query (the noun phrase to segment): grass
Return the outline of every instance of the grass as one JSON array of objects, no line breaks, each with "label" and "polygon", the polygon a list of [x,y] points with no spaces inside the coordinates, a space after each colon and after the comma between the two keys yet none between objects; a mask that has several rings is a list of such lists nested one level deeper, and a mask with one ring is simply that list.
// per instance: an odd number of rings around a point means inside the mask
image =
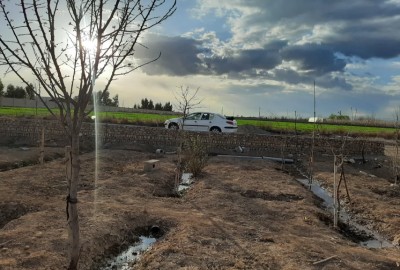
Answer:
[{"label": "grass", "polygon": [[119,112],[100,112],[99,115],[100,119],[114,119],[121,120],[134,123],[139,122],[158,122],[162,123],[166,120],[171,118],[178,117],[178,115],[163,115],[159,114],[141,113]]},{"label": "grass", "polygon": [[[347,125],[319,123],[315,125],[315,129],[317,133],[322,135],[335,134],[359,136],[379,137],[388,138],[393,138],[396,131],[396,128],[369,126]],[[133,124],[157,126],[161,126],[165,120],[179,116],[177,115],[169,115],[145,113],[121,112],[100,112],[99,115],[100,121],[125,124]],[[314,123],[308,123],[300,122],[296,123],[287,121],[279,121],[250,119],[237,119],[238,125],[252,125],[268,131],[277,132],[288,132],[292,133],[296,132],[306,134],[311,134],[314,129]],[[23,117],[47,117],[51,115],[46,108],[29,108],[7,107],[0,107],[0,116]]]},{"label": "grass", "polygon": [[[254,120],[244,120],[238,119],[238,125],[251,125],[259,127],[266,130],[274,131],[278,131],[295,132],[296,130],[301,133],[310,133],[314,130],[314,123],[298,123],[283,121],[276,121]],[[327,124],[319,123],[315,125],[316,132],[325,134],[334,133],[344,134],[349,133],[349,134],[358,133],[376,134],[379,133],[395,133],[395,128],[365,126],[349,125]]]},{"label": "grass", "polygon": [[13,116],[20,117],[30,117],[39,116],[37,117],[49,116],[51,115],[49,111],[45,108],[28,108],[10,107],[0,107],[0,116],[8,116],[15,117]]},{"label": "grass", "polygon": [[[158,122],[162,123],[166,120],[174,117],[178,117],[178,115],[167,115],[144,113],[116,112],[99,112],[100,119],[105,120],[110,120],[123,121],[128,123],[147,122]],[[9,107],[0,107],[0,116],[21,117],[40,117],[49,116],[52,114],[45,108],[31,108]],[[59,110],[56,109],[54,111],[56,115]],[[93,111],[90,116],[94,115]]]}]

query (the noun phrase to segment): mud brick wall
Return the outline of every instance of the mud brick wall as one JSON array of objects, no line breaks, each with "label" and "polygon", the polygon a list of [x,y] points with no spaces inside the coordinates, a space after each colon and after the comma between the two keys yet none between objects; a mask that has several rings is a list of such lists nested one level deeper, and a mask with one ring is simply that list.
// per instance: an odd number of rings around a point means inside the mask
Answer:
[{"label": "mud brick wall", "polygon": [[[266,155],[275,153],[309,154],[311,150],[312,138],[304,136],[261,135],[247,134],[224,134],[202,133],[185,132],[186,138],[193,138],[197,136],[202,141],[209,146],[210,151],[222,151],[229,152],[239,146],[243,147],[248,154],[255,154]],[[28,119],[8,118],[0,118],[0,143],[5,144],[15,144],[38,145],[40,140],[41,132],[42,128],[45,127],[45,139],[47,145],[62,146],[67,144],[64,138],[64,132],[58,121]],[[177,146],[179,141],[182,137],[182,133],[174,130],[169,130],[162,128],[109,124],[101,124],[99,130],[99,138],[102,143],[123,145],[126,144],[137,143],[151,145],[157,148],[170,147]],[[366,155],[384,155],[384,142],[346,138],[343,154],[361,156],[363,150]],[[314,149],[316,154],[332,154],[333,151],[338,154],[343,144],[343,139],[339,139],[320,137],[316,137]],[[93,123],[84,123],[81,133],[82,146],[94,144],[95,131]]]}]

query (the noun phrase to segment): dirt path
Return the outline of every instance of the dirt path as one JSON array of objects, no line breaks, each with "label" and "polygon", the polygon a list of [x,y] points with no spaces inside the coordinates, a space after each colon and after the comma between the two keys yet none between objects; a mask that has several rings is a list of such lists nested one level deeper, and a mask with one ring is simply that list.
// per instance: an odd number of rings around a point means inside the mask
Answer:
[{"label": "dirt path", "polygon": [[[98,269],[99,261],[112,251],[116,252],[139,235],[148,233],[150,227],[155,224],[161,228],[160,238],[150,251],[144,254],[133,269],[399,269],[400,251],[395,248],[370,250],[352,242],[326,224],[326,213],[318,207],[319,201],[287,173],[281,171],[279,165],[262,160],[239,160],[216,157],[211,158],[203,176],[199,178],[183,197],[173,197],[174,173],[174,155],[161,158],[157,169],[148,173],[143,172],[143,161],[157,157],[152,154],[118,150],[103,150],[100,155],[100,165],[99,180],[94,181],[94,153],[82,155],[81,185],[79,195],[80,222],[82,237],[82,251],[80,269]],[[67,245],[64,166],[60,159],[46,164],[42,167],[38,165],[0,172],[0,269],[64,269],[67,264]],[[362,217],[374,217],[372,224],[391,239],[400,228],[399,196],[380,195],[373,192],[374,188],[386,189],[388,182],[384,178],[365,179],[349,170],[349,180],[354,198],[350,207]],[[326,161],[319,168],[318,175],[329,183],[330,175]]]}]

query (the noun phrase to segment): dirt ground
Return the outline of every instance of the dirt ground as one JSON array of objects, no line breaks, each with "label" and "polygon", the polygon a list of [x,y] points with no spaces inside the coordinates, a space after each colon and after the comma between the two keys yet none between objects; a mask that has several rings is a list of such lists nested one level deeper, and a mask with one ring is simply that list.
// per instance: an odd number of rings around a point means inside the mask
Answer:
[{"label": "dirt ground", "polygon": [[[258,159],[237,159],[211,156],[202,176],[197,178],[189,190],[181,197],[174,196],[174,166],[177,156],[171,155],[157,156],[151,152],[106,149],[100,152],[98,180],[94,180],[94,152],[81,155],[81,181],[79,195],[79,206],[82,243],[80,269],[99,269],[105,257],[117,252],[136,240],[139,235],[148,235],[152,226],[159,226],[158,240],[131,269],[340,269],[400,269],[400,251],[398,247],[374,249],[364,248],[332,227],[329,213],[320,208],[321,201],[294,179],[299,176],[294,165],[284,165]],[[0,269],[66,269],[68,260],[67,249],[65,167],[61,158],[39,165],[7,167],[7,163],[22,164],[24,160],[37,160],[38,149],[0,148],[1,167],[8,169],[0,173]],[[345,197],[345,192],[341,189],[344,207],[351,213],[353,218],[395,242],[400,239],[400,189],[394,186],[390,172],[391,165],[387,156],[369,158],[367,163],[346,164],[345,173],[351,200]],[[333,180],[332,157],[317,157],[314,168],[315,176],[329,191]],[[143,171],[143,162],[155,158],[159,160],[155,169],[149,172]],[[49,159],[62,155],[64,149],[46,149]],[[297,165],[305,161],[306,157],[295,157]]]}]

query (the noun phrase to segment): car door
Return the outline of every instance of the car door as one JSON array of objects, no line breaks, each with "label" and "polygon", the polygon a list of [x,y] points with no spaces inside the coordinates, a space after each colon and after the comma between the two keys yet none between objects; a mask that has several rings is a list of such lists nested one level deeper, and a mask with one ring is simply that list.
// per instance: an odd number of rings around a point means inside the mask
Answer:
[{"label": "car door", "polygon": [[201,118],[202,113],[193,113],[188,115],[184,121],[183,129],[185,130],[194,131],[200,131],[199,127],[198,126],[198,122]]},{"label": "car door", "polygon": [[211,122],[210,113],[202,113],[201,117],[197,122],[197,130],[200,131],[209,131],[210,126]]}]

